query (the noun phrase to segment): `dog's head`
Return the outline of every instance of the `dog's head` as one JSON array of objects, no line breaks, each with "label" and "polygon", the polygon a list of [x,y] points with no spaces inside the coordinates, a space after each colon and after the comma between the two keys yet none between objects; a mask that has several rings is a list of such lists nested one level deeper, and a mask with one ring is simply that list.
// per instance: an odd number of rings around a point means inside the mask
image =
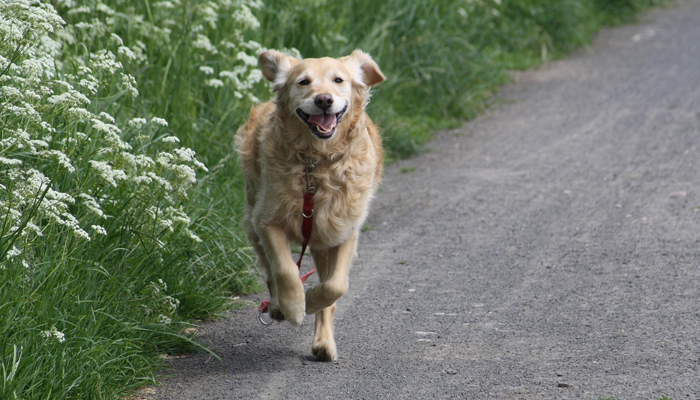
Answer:
[{"label": "dog's head", "polygon": [[264,77],[273,83],[273,90],[278,91],[276,103],[291,114],[295,115],[299,122],[306,125],[315,138],[322,140],[329,140],[333,138],[343,118],[349,115],[360,115],[369,96],[368,92],[370,87],[384,81],[384,76],[375,62],[364,52],[357,50],[348,56],[337,59],[331,58],[307,59],[300,60],[270,49],[260,54],[259,63]]}]

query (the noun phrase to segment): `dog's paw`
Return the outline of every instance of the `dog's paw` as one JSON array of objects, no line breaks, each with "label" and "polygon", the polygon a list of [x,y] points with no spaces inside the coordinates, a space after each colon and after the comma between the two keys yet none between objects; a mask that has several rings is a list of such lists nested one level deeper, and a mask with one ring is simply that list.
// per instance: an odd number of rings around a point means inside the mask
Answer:
[{"label": "dog's paw", "polygon": [[280,308],[278,303],[275,301],[271,301],[268,306],[268,309],[269,317],[276,321],[281,322],[285,320],[285,316],[282,312]]},{"label": "dog's paw", "polygon": [[283,315],[283,319],[287,320],[294,325],[301,325],[305,314],[305,305],[306,307],[304,292],[302,288],[299,290],[284,296],[280,293],[278,297],[280,310]]},{"label": "dog's paw", "polygon": [[305,295],[306,299],[306,311],[307,315],[315,314],[320,311],[334,304],[347,290],[347,284],[339,287],[328,282],[325,282],[307,290]]},{"label": "dog's paw", "polygon": [[336,344],[333,338],[327,339],[319,340],[314,339],[312,346],[312,351],[317,361],[329,362],[337,359],[337,351]]}]

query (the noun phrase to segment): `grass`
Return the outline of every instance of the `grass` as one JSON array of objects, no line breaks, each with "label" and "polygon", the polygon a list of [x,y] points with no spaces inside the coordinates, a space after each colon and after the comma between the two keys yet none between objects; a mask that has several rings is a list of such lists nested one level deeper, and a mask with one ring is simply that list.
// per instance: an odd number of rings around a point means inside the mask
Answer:
[{"label": "grass", "polygon": [[360,47],[376,59],[389,80],[375,89],[369,112],[382,128],[389,160],[406,157],[419,151],[437,129],[455,127],[483,110],[513,68],[526,68],[561,56],[589,42],[602,25],[632,22],[659,0],[518,0],[430,1],[310,0],[230,1],[0,0],[0,183],[0,399],[115,399],[132,389],[154,382],[161,354],[205,349],[186,333],[192,320],[211,318],[231,306],[230,296],[261,289],[239,222],[244,209],[243,183],[231,139],[253,103],[270,98],[269,86],[260,79],[254,56],[263,48],[287,49],[307,57],[343,56]]}]

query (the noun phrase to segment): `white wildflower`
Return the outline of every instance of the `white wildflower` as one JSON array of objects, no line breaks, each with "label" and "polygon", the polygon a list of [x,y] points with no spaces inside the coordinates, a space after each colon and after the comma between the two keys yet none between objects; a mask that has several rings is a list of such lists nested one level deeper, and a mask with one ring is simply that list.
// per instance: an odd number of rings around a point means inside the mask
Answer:
[{"label": "white wildflower", "polygon": [[197,243],[201,243],[202,241],[202,239],[188,228],[185,228],[183,231],[188,237]]},{"label": "white wildflower", "polygon": [[122,69],[123,67],[121,63],[117,61],[115,55],[111,52],[103,49],[99,51],[95,54],[91,53],[90,56],[93,68],[99,69],[104,71],[110,74],[114,74],[118,70]]},{"label": "white wildflower", "polygon": [[144,155],[140,154],[142,155],[136,155],[134,158],[134,162],[138,165],[145,168],[150,168],[155,167],[156,163],[155,162],[151,157]]},{"label": "white wildflower", "polygon": [[158,322],[162,324],[167,325],[171,323],[172,322],[171,318],[170,318],[162,314],[158,316]]},{"label": "white wildflower", "polygon": [[58,343],[62,343],[65,342],[65,336],[63,332],[57,330],[56,326],[52,326],[50,330],[44,331],[41,332],[41,335],[45,338],[51,338],[55,339]]},{"label": "white wildflower", "polygon": [[163,144],[164,143],[180,143],[180,141],[178,137],[174,136],[167,136],[162,139]]},{"label": "white wildflower", "polygon": [[214,73],[214,69],[212,67],[208,66],[200,66],[199,69],[202,72],[206,75],[211,75]]},{"label": "white wildflower", "polygon": [[103,212],[99,203],[94,197],[86,193],[80,193],[77,197],[81,199],[81,204],[88,210],[95,215],[99,217],[105,217],[104,212]]},{"label": "white wildflower", "polygon": [[6,254],[6,258],[9,260],[17,256],[21,255],[23,251],[20,249],[18,249],[14,244],[13,247],[9,250],[8,250]]},{"label": "white wildflower", "polygon": [[[0,87],[0,92],[5,96],[9,98],[15,98],[20,99],[24,96],[23,95],[21,91],[11,86],[5,86],[1,88]],[[201,69],[203,67],[200,67],[200,71]],[[213,70],[212,68],[212,72],[213,74]],[[206,67],[209,68],[211,67]]]},{"label": "white wildflower", "polygon": [[22,163],[22,161],[18,159],[11,159],[0,156],[0,164],[11,165],[21,165]]},{"label": "white wildflower", "polygon": [[166,292],[168,287],[167,286],[167,285],[163,280],[159,278],[156,282],[150,281],[148,287],[150,287],[154,294],[160,293],[161,291]]},{"label": "white wildflower", "polygon": [[100,3],[97,4],[96,8],[97,10],[106,14],[111,15],[115,14],[115,11],[113,10],[108,6],[100,2]]},{"label": "white wildflower", "polygon": [[115,122],[115,119],[109,114],[105,112],[101,112],[99,115],[100,118],[107,121],[112,124],[116,123]]},{"label": "white wildflower", "polygon": [[161,126],[166,127],[168,126],[168,122],[165,119],[157,117],[153,117],[151,120],[151,122]]},{"label": "white wildflower", "polygon": [[127,126],[137,129],[139,129],[148,122],[145,118],[134,118],[127,122]]},{"label": "white wildflower", "polygon": [[107,236],[107,232],[105,228],[99,225],[92,225],[91,227],[95,232],[96,233],[105,236]]},{"label": "white wildflower", "polygon": [[189,225],[191,222],[190,218],[186,214],[182,209],[177,209],[171,206],[170,206],[165,209],[165,213],[166,213],[171,217],[173,221],[180,224]]},{"label": "white wildflower", "polygon": [[258,62],[257,57],[251,56],[247,54],[244,52],[238,52],[236,58],[241,61],[246,65],[254,67],[258,65]]},{"label": "white wildflower", "polygon": [[208,80],[207,79],[206,84],[209,86],[215,88],[219,88],[224,86],[224,82],[218,79],[213,78]]},{"label": "white wildflower", "polygon": [[84,108],[80,107],[72,107],[67,110],[70,115],[75,117],[84,119],[93,118],[94,116],[93,114]]},{"label": "white wildflower", "polygon": [[141,175],[143,176],[138,176],[131,178],[131,181],[136,184],[143,184],[148,185],[153,181],[150,177]]},{"label": "white wildflower", "polygon": [[164,306],[165,306],[166,310],[172,313],[172,312],[176,311],[180,304],[179,300],[174,298],[174,297],[168,295],[168,296],[163,297],[161,301]]},{"label": "white wildflower", "polygon": [[48,156],[56,159],[59,165],[65,169],[70,172],[74,172],[75,170],[74,166],[73,166],[70,158],[66,154],[59,150],[45,150],[38,152],[38,155],[43,156]]},{"label": "white wildflower", "polygon": [[139,97],[139,93],[137,87],[137,83],[135,79],[132,75],[122,73],[121,75],[123,88],[125,88],[133,98]]},{"label": "white wildflower", "polygon": [[48,102],[52,104],[63,104],[67,105],[71,107],[77,106],[83,104],[90,104],[90,100],[86,96],[79,92],[72,89],[60,95],[54,95],[48,98]]},{"label": "white wildflower", "polygon": [[208,37],[201,34],[197,34],[197,38],[195,40],[192,44],[192,47],[203,50],[212,54],[217,54],[218,51],[214,45],[212,45]]},{"label": "white wildflower", "polygon": [[196,160],[196,154],[192,149],[188,148],[179,148],[173,150],[174,155],[177,159],[178,161],[183,162],[192,162]]},{"label": "white wildflower", "polygon": [[152,179],[167,191],[172,191],[172,186],[169,181],[159,176],[152,172],[148,172],[146,175]]},{"label": "white wildflower", "polygon": [[73,25],[73,26],[81,30],[87,30],[94,27],[93,26],[93,25],[89,23],[85,22],[80,22]]},{"label": "white wildflower", "polygon": [[261,81],[263,77],[262,72],[262,71],[258,69],[254,69],[249,72],[248,78],[248,82],[249,81],[253,83],[257,83]]},{"label": "white wildflower", "polygon": [[92,167],[97,171],[101,178],[114,187],[117,187],[118,185],[117,181],[122,180],[126,180],[127,177],[124,171],[117,169],[113,169],[109,163],[101,161],[90,160],[89,162]]},{"label": "white wildflower", "polygon": [[43,236],[43,233],[40,227],[30,221],[29,220],[25,226],[25,231],[28,233],[32,233],[38,236]]},{"label": "white wildflower", "polygon": [[126,46],[120,46],[118,49],[118,54],[122,56],[131,60],[136,60],[137,56],[136,55],[132,49]]},{"label": "white wildflower", "polygon": [[162,218],[158,220],[158,224],[161,228],[169,230],[170,232],[174,232],[174,230],[173,225],[171,220],[163,218]]},{"label": "white wildflower", "polygon": [[254,30],[258,29],[260,27],[260,23],[250,10],[250,8],[245,5],[241,5],[240,7],[233,15],[234,20],[242,25],[243,27]]},{"label": "white wildflower", "polygon": [[170,165],[174,159],[174,158],[173,154],[166,152],[160,152],[156,157],[156,162],[161,165],[166,166]]},{"label": "white wildflower", "polygon": [[85,6],[80,6],[82,7],[78,7],[72,8],[66,12],[68,13],[66,14],[70,15],[82,13],[87,13],[85,14],[91,13],[91,9],[89,7]]},{"label": "white wildflower", "polygon": [[208,6],[202,8],[202,16],[205,21],[208,22],[211,28],[216,29],[216,23],[218,19],[218,11],[217,13],[218,5],[213,2],[209,2]]},{"label": "white wildflower", "polygon": [[82,88],[86,89],[89,93],[90,95],[94,95],[98,92],[99,86],[99,81],[94,78],[95,77],[89,76],[88,79],[82,79],[76,84]]}]

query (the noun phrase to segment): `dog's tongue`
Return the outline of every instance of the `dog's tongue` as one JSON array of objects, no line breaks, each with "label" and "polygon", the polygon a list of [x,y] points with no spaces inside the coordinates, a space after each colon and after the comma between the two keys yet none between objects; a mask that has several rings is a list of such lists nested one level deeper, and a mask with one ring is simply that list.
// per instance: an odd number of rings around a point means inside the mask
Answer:
[{"label": "dog's tongue", "polygon": [[318,114],[316,115],[311,115],[308,120],[308,122],[315,125],[320,128],[321,131],[327,132],[336,126],[337,122],[335,114]]}]

